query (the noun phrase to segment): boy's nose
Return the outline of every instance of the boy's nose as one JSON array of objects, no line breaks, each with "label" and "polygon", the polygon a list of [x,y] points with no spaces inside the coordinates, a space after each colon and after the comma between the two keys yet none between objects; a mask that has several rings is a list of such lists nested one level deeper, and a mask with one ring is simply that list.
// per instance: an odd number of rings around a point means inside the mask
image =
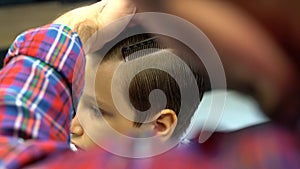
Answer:
[{"label": "boy's nose", "polygon": [[84,132],[84,131],[78,119],[77,114],[73,119],[71,123],[71,126],[70,131],[71,129],[71,134],[72,134],[76,136],[82,136]]}]

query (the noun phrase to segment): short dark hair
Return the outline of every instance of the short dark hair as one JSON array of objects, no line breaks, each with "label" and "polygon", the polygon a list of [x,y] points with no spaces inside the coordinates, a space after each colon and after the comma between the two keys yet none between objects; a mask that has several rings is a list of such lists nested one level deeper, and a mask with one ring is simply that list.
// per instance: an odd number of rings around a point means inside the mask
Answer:
[{"label": "short dark hair", "polygon": [[[197,93],[199,97],[193,100],[186,105],[182,105],[181,99],[182,99],[181,91],[176,81],[169,73],[162,70],[156,69],[146,69],[136,74],[134,78],[130,81],[129,90],[129,95],[130,101],[134,108],[140,111],[145,111],[150,108],[149,95],[152,90],[157,89],[162,90],[165,94],[167,100],[166,109],[170,109],[174,111],[178,118],[178,122],[174,132],[171,138],[177,139],[181,137],[184,133],[190,124],[193,116],[203,96],[204,90],[204,85],[202,72],[197,67],[201,65],[200,60],[190,49],[183,44],[176,40],[171,38],[160,35],[155,34],[139,34],[127,38],[121,41],[114,46],[105,56],[102,61],[102,63],[112,59],[121,60],[123,59],[122,52],[122,48],[145,40],[152,37],[167,38],[169,46],[164,44],[167,49],[172,49],[172,52],[181,58],[184,58],[185,63],[193,73],[194,77],[185,77],[184,81],[187,84],[183,86],[189,88],[191,82],[190,78],[194,78],[197,83],[198,91],[192,91]],[[137,113],[135,119],[134,126],[138,127],[142,125],[141,121],[145,121],[150,119],[159,112],[152,112],[149,114]],[[171,65],[175,71],[187,71],[179,66]],[[164,43],[161,41],[156,41],[156,43]],[[183,114],[179,115],[180,110]],[[171,41],[174,42],[171,46]],[[191,55],[194,55],[192,60]]]}]

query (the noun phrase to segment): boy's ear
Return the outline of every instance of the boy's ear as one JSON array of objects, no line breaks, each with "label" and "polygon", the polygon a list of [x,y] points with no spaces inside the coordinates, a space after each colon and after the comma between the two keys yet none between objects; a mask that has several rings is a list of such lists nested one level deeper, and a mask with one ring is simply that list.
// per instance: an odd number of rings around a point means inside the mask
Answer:
[{"label": "boy's ear", "polygon": [[164,141],[168,140],[173,133],[177,123],[177,116],[175,112],[173,110],[169,109],[164,109],[156,116],[155,117],[154,122],[153,120],[154,125],[154,129],[157,136],[158,136]]}]

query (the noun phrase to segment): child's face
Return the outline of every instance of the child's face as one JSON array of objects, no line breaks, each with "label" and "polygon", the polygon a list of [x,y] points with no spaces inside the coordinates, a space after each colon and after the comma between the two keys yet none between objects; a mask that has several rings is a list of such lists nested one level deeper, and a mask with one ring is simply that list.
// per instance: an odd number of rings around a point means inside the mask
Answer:
[{"label": "child's face", "polygon": [[[95,89],[96,90],[91,90],[91,83],[95,83],[93,81],[86,80],[85,84],[85,88],[83,94],[79,103],[76,115],[72,121],[71,128],[71,134],[72,132],[71,140],[77,147],[86,150],[92,148],[97,147],[97,144],[91,138],[91,134],[96,135],[98,143],[104,142],[108,142],[114,139],[111,129],[125,135],[137,135],[137,132],[144,131],[150,129],[152,125],[143,125],[139,128],[133,127],[133,122],[124,117],[123,115],[118,112],[114,105],[111,93],[111,83],[114,72],[118,66],[122,61],[108,61],[101,64],[97,72],[95,85]],[[96,103],[93,98],[93,93],[95,91]],[[86,75],[88,75],[90,72],[87,67]],[[102,114],[96,110],[100,108]]]}]

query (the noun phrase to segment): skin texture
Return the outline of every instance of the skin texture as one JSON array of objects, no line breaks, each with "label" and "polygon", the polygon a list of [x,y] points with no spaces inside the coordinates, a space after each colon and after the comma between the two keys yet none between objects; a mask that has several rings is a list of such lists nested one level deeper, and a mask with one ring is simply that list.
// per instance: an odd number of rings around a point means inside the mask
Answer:
[{"label": "skin texture", "polygon": [[[122,17],[135,12],[135,6],[128,1],[122,0],[104,0],[97,3],[72,10],[64,14],[52,22],[58,24],[63,24],[68,26],[79,35],[84,47],[85,47],[87,42],[90,37],[96,32],[118,19]],[[81,126],[77,116],[75,116],[72,122],[71,128],[72,138],[72,142],[78,143],[82,149],[86,149],[89,147],[95,146],[95,144],[88,136],[84,131],[84,130]],[[80,113],[80,110],[88,111],[95,110],[90,108],[91,106],[87,109],[81,101],[78,108]],[[86,48],[85,48],[85,52],[88,53],[91,51],[89,49],[94,47],[90,44],[90,48]],[[80,139],[77,137],[80,136]],[[85,59],[89,60],[88,58]],[[105,44],[105,42],[102,43]]]},{"label": "skin texture", "polygon": [[[108,140],[119,139],[113,135],[111,129],[122,135],[133,137],[138,137],[141,135],[145,136],[144,132],[149,136],[157,136],[163,142],[167,141],[172,134],[176,126],[177,118],[174,111],[167,109],[161,111],[149,122],[144,124],[139,127],[134,127],[133,122],[129,119],[134,119],[134,112],[124,112],[126,117],[115,108],[111,93],[111,83],[113,74],[122,61],[116,60],[109,60],[100,65],[97,72],[95,86],[95,92],[96,100],[93,101],[93,93],[91,81],[86,81],[85,88],[77,110],[77,114],[72,121],[71,128],[72,137],[71,138],[72,143],[84,150],[92,149],[98,147],[97,143],[99,144],[104,143]],[[102,131],[97,133],[97,140],[91,138],[91,130],[96,131]],[[87,118],[91,116],[93,117],[87,121],[81,120],[79,117]],[[123,142],[121,147],[129,147],[130,143],[125,143]],[[87,74],[91,73],[91,69],[87,68]],[[80,116],[81,112],[84,116]],[[100,109],[101,113],[97,110]]]},{"label": "skin texture", "polygon": [[[227,78],[228,88],[241,91],[251,95],[257,100],[264,112],[272,117],[274,112],[285,106],[285,100],[298,91],[299,81],[297,64],[299,64],[299,47],[300,37],[298,29],[300,24],[298,19],[300,14],[296,8],[300,4],[296,0],[286,3],[280,0],[270,1],[260,1],[255,3],[237,0],[225,1],[203,1],[189,0],[184,2],[177,0],[173,0],[171,5],[166,1],[134,1],[138,12],[147,11],[160,11],[170,13],[181,17],[191,22],[201,29],[209,38],[212,42],[217,50],[223,63]],[[117,18],[135,10],[127,1],[119,0],[118,5],[113,5],[105,10],[104,2],[86,8],[88,11],[94,11],[92,15],[82,12],[87,10],[74,10],[77,12],[70,12],[53,22],[66,24],[78,32],[84,43],[96,30],[101,28]],[[68,18],[78,18],[76,22]],[[98,18],[95,20],[90,20],[87,18]],[[87,25],[77,24],[79,23],[84,23]],[[82,129],[75,129],[79,131]],[[99,98],[103,97],[98,95]]]},{"label": "skin texture", "polygon": [[[129,136],[136,136],[146,132],[149,135],[158,135],[161,141],[166,141],[172,134],[177,122],[177,118],[174,111],[167,109],[160,112],[153,118],[152,122],[145,124],[138,128],[133,127],[133,122],[124,117],[116,109],[113,104],[110,87],[112,75],[116,67],[121,62],[115,61],[113,62],[108,62],[99,67],[97,74],[100,76],[101,82],[102,83],[96,84],[96,101],[93,100],[93,93],[91,85],[92,81],[86,80],[84,92],[78,106],[77,113],[72,122],[71,127],[71,131],[72,135],[71,140],[78,148],[86,150],[97,147],[97,143],[106,142],[106,140],[113,140],[114,138],[108,128],[107,124],[114,130],[121,134]],[[86,54],[92,53],[95,48],[101,48],[98,43],[90,43],[89,41],[92,36],[110,24],[122,17],[135,12],[135,7],[131,2],[124,0],[103,0],[103,1],[87,6],[75,9],[57,18],[53,23],[63,24],[67,25],[79,35],[84,47]],[[87,56],[86,74],[85,72],[86,79],[90,79],[95,72],[95,67],[90,65],[94,60],[88,55]],[[90,135],[86,133],[86,125],[94,131],[102,131],[97,133],[97,142],[95,139],[91,139]],[[87,122],[81,119],[78,114],[88,114],[92,120]],[[109,36],[101,44],[103,45],[111,39],[118,35],[108,32]],[[122,27],[118,29],[120,31],[125,28]],[[125,143],[121,145],[127,145],[131,143]],[[100,107],[102,113],[98,112]]]},{"label": "skin texture", "polygon": [[[130,14],[134,14],[136,10],[134,4],[126,0],[103,0],[88,6],[77,8],[66,13],[54,20],[53,23],[64,24],[70,27],[73,31],[77,32],[84,46],[90,37],[96,32],[102,29],[106,26],[121,18]],[[85,51],[87,53],[91,52],[87,48]]]}]

